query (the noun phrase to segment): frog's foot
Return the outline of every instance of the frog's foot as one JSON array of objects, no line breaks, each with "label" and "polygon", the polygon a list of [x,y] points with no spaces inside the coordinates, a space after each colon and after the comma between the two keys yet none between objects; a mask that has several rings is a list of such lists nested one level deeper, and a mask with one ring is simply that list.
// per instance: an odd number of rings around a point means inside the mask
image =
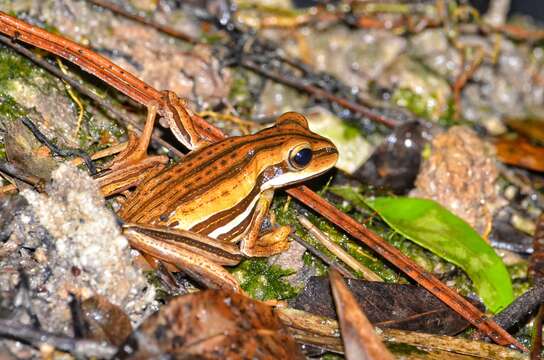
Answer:
[{"label": "frog's foot", "polygon": [[204,137],[194,121],[193,116],[194,114],[189,109],[185,100],[180,98],[173,92],[165,89],[162,93],[162,99],[164,103],[161,109],[161,115],[160,124],[164,127],[168,127],[178,141],[184,145],[190,150],[194,150],[211,144],[211,140]]},{"label": "frog's foot", "polygon": [[152,133],[157,110],[157,105],[153,104],[148,107],[148,114],[144,130],[139,138],[131,131],[128,135],[128,145],[122,152],[117,155],[109,165],[109,169],[101,172],[95,177],[98,181],[103,195],[108,196],[120,193],[132,187],[136,186],[147,178],[154,175],[165,167],[169,159],[165,156],[147,156],[147,149]]},{"label": "frog's foot", "polygon": [[242,240],[241,245],[241,252],[245,255],[251,257],[265,257],[275,255],[287,250],[289,247],[289,242],[288,237],[291,232],[291,226],[280,226],[254,240],[250,238]]},{"label": "frog's foot", "polygon": [[282,226],[275,228],[271,231],[260,236],[261,226],[270,206],[273,198],[274,190],[270,189],[262,192],[256,206],[246,233],[242,236],[240,248],[242,254],[251,257],[265,257],[277,254],[288,249],[289,247],[288,237],[291,231],[290,226]]},{"label": "frog's foot", "polygon": [[154,102],[148,105],[148,109],[145,126],[140,137],[137,137],[133,132],[129,131],[128,136],[129,138],[127,148],[116,156],[110,165],[110,169],[115,169],[137,163],[148,157],[147,155],[147,151],[152,134],[157,113],[158,105]]}]

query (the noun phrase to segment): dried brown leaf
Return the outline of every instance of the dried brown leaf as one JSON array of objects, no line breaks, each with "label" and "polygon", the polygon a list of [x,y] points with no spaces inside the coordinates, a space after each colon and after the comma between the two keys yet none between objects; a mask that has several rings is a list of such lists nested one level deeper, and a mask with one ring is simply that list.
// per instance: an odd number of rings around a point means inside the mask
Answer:
[{"label": "dried brown leaf", "polygon": [[89,328],[90,338],[94,340],[105,341],[118,346],[132,333],[132,326],[129,318],[121,308],[111,303],[104,296],[95,295],[82,302],[81,306],[85,321]]},{"label": "dried brown leaf", "polygon": [[526,120],[518,119],[507,119],[506,122],[507,125],[518,133],[524,136],[532,139],[537,141],[544,142],[544,121],[540,119],[524,119]]},{"label": "dried brown leaf", "polygon": [[[372,282],[356,279],[346,279],[348,288],[352,291],[359,305],[374,325],[383,328],[390,328],[446,335],[453,335],[465,329],[470,324],[454,311],[423,288],[412,285]],[[322,277],[312,277],[304,289],[290,304],[292,307],[318,315],[335,318],[336,316],[329,287],[329,279]]]},{"label": "dried brown leaf", "polygon": [[504,163],[521,167],[536,171],[544,171],[544,147],[535,146],[523,138],[511,139],[502,138],[496,141],[495,145],[498,158]]},{"label": "dried brown leaf", "polygon": [[128,338],[119,355],[122,359],[146,359],[166,356],[171,359],[192,359],[196,358],[215,359],[304,359],[293,338],[274,313],[272,307],[241,295],[220,290],[208,290],[175,298],[148,319]]}]

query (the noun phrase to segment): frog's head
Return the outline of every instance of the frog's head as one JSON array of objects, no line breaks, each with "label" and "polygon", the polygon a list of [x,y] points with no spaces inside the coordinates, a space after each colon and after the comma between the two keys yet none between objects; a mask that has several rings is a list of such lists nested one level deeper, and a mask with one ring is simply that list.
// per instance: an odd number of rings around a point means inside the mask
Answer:
[{"label": "frog's head", "polygon": [[259,163],[267,166],[262,168],[264,177],[261,189],[281,187],[299,182],[318,176],[333,167],[338,159],[338,150],[331,141],[309,130],[306,118],[301,114],[294,112],[288,112],[278,118],[274,127],[264,130],[263,133],[268,134],[270,140],[275,144],[272,151],[265,151],[266,155]]}]

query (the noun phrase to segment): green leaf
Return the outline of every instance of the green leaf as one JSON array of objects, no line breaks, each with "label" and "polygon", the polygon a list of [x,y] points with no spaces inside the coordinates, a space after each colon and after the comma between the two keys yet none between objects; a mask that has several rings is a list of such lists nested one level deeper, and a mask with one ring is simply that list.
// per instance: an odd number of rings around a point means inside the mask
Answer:
[{"label": "green leaf", "polygon": [[349,188],[336,188],[330,190],[358,205],[365,204],[378,213],[389,226],[407,238],[463,269],[471,279],[478,294],[488,309],[495,313],[509,305],[513,300],[513,292],[510,277],[502,260],[495,252],[470,225],[434,201],[425,199],[401,197],[380,197],[372,199],[367,199]]}]

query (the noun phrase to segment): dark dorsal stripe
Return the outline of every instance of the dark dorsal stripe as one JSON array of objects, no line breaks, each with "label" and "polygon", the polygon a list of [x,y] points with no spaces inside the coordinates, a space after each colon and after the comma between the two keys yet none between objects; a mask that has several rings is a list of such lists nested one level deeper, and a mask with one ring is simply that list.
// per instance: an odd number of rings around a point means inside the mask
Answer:
[{"label": "dark dorsal stripe", "polygon": [[231,253],[213,245],[207,244],[192,238],[188,236],[166,232],[158,230],[136,226],[132,226],[131,229],[144,235],[151,237],[155,239],[160,239],[173,242],[175,243],[178,242],[185,244],[188,246],[200,249],[206,252],[212,253],[230,260],[239,261],[240,259],[240,255]]},{"label": "dark dorsal stripe", "polygon": [[[217,175],[205,177],[201,177],[209,181],[205,182],[197,182],[198,174],[193,178],[184,174],[177,175],[182,179],[176,184],[172,184],[158,183],[148,194],[150,195],[145,203],[141,203],[140,209],[145,208],[146,213],[141,213],[143,217],[150,212],[154,211],[159,207],[166,207],[166,212],[172,211],[179,204],[189,202],[219,184],[225,179],[235,176],[240,170],[246,167],[248,163],[252,161],[258,152],[257,150],[250,156],[237,156],[236,159],[242,159],[238,163],[227,166],[228,171],[221,173],[218,167]],[[278,146],[274,144],[268,146],[262,146],[257,149],[261,151],[265,148],[272,148]],[[175,186],[179,193],[174,193],[167,197],[172,188],[171,186]],[[184,181],[186,185],[181,190],[180,187]],[[168,216],[168,214],[154,214]],[[187,184],[191,180],[195,182]],[[140,219],[134,219],[135,222]],[[143,199],[140,196],[140,201]]]},{"label": "dark dorsal stripe", "polygon": [[225,233],[218,236],[218,240],[224,241],[227,242],[231,242],[235,240],[240,236],[244,234],[251,223],[253,219],[254,214],[256,210],[255,206],[251,211],[248,217],[247,217],[238,225],[232,229],[228,232]]},{"label": "dark dorsal stripe", "polygon": [[[136,191],[133,198],[138,198],[138,201],[128,201],[123,212],[128,219],[137,221],[138,215],[143,210],[148,213],[166,201],[170,204],[181,201],[185,201],[184,196],[193,188],[207,186],[201,182],[182,188],[180,186],[192,179],[196,174],[204,172],[202,176],[205,180],[215,179],[214,184],[220,181],[217,175],[222,173],[225,167],[220,165],[220,160],[225,158],[231,152],[235,153],[245,146],[253,144],[261,144],[255,148],[255,153],[274,140],[283,141],[284,136],[302,136],[308,138],[307,134],[297,132],[273,131],[277,128],[268,128],[253,136],[230,138],[190,154],[179,164],[162,172],[142,186],[140,191]],[[154,206],[150,206],[159,197],[168,193],[174,188],[179,190],[180,195],[164,199],[162,203],[158,203]],[[232,169],[244,167],[243,163],[225,165]],[[216,170],[207,175],[205,171],[206,167]],[[192,162],[200,160],[199,166],[193,166]],[[236,158],[243,158],[247,156],[238,154]],[[232,144],[238,140],[240,140],[237,144]],[[147,215],[142,213],[141,217]],[[211,163],[218,163],[216,166]]]},{"label": "dark dorsal stripe", "polygon": [[218,228],[223,226],[234,220],[236,216],[245,210],[257,196],[258,197],[261,191],[260,187],[261,187],[263,180],[263,174],[261,173],[256,181],[256,185],[248,195],[234,207],[229,209],[224,210],[213,215],[209,218],[193,226],[188,230],[208,235]]}]

